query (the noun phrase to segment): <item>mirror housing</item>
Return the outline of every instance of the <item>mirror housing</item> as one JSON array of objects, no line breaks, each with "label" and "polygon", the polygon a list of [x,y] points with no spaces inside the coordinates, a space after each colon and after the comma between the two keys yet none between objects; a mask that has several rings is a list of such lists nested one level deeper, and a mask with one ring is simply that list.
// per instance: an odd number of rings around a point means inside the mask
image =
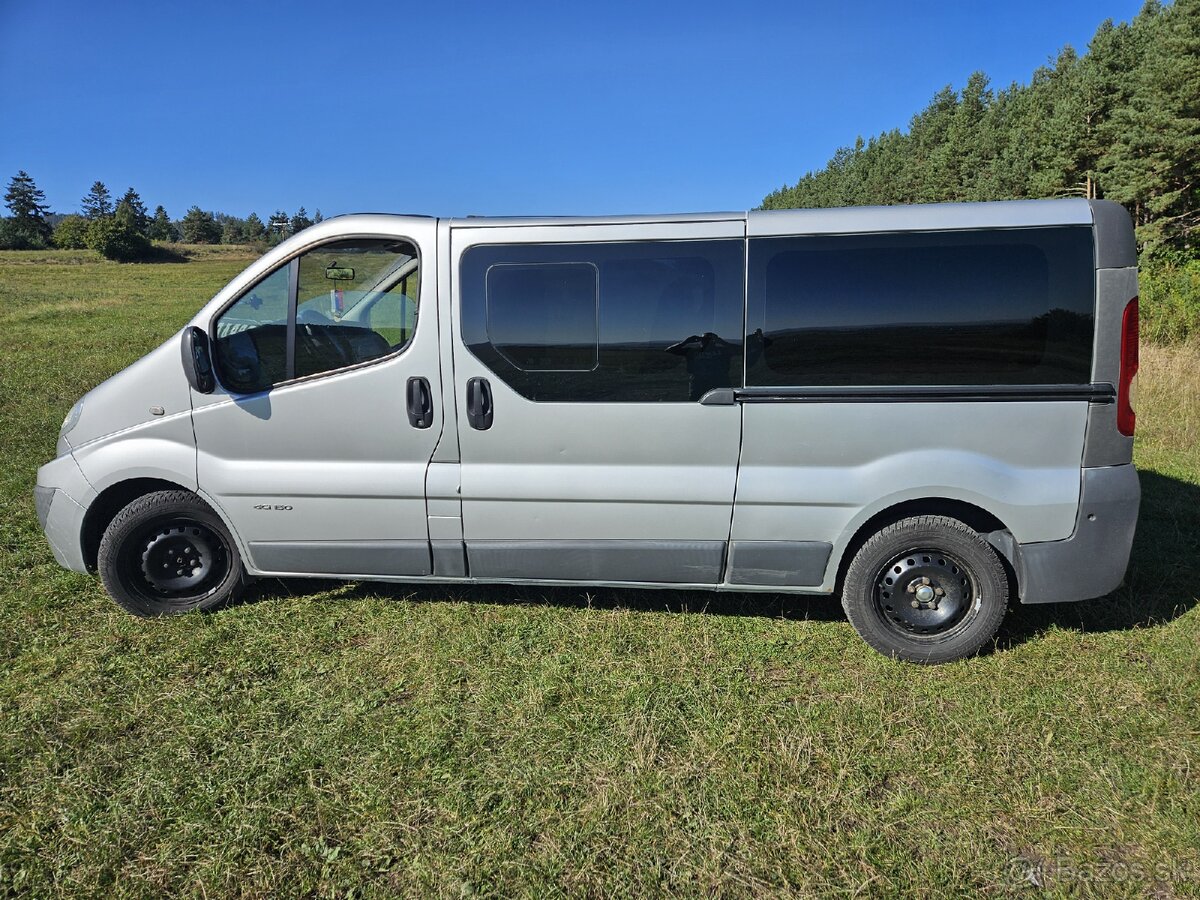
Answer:
[{"label": "mirror housing", "polygon": [[216,386],[209,338],[205,331],[196,326],[188,326],[182,331],[181,354],[184,371],[191,388],[199,393],[212,394]]}]

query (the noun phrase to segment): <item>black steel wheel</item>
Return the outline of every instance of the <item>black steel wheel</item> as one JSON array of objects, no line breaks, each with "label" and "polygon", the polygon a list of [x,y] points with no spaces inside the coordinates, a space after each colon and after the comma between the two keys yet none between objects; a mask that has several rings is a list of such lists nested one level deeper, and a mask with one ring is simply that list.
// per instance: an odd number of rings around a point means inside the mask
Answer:
[{"label": "black steel wheel", "polygon": [[234,598],[244,582],[243,566],[234,540],[216,513],[196,495],[186,491],[162,491],[139,497],[118,513],[103,534],[98,555],[98,566],[103,583],[114,600],[124,608],[139,616],[167,615],[215,607]]},{"label": "black steel wheel", "polygon": [[902,630],[915,637],[934,640],[966,625],[970,620],[976,592],[966,565],[944,550],[929,548],[918,548],[899,555],[885,564],[877,575],[875,595],[878,611]]},{"label": "black steel wheel", "polygon": [[894,523],[867,540],[856,554],[845,576],[842,601],[849,620],[865,641],[885,655],[918,663],[942,663],[974,655],[994,638],[1008,606],[1008,579],[998,555],[982,536],[958,520],[940,516],[918,516]]}]

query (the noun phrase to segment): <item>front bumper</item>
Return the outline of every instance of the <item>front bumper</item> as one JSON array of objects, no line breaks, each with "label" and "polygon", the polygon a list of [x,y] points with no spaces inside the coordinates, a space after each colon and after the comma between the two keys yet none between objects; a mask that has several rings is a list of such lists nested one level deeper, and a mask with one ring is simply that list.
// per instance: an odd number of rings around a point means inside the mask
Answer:
[{"label": "front bumper", "polygon": [[40,524],[56,560],[64,567],[79,572],[87,572],[82,543],[83,526],[86,507],[95,497],[95,491],[83,476],[73,457],[69,454],[40,467],[34,491],[35,506]]},{"label": "front bumper", "polygon": [[1132,464],[1083,469],[1078,517],[1074,534],[1066,540],[1019,545],[1015,561],[1021,602],[1027,604],[1079,601],[1104,596],[1120,586],[1127,568],[1140,504],[1140,486],[1135,468]]}]

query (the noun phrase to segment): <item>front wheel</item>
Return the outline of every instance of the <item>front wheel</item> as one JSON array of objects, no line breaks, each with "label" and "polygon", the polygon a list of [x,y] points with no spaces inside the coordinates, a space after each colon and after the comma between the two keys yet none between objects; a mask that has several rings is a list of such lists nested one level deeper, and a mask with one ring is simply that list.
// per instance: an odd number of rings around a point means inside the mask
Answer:
[{"label": "front wheel", "polygon": [[98,551],[98,567],[102,581],[112,598],[129,612],[142,617],[169,615],[215,607],[234,599],[244,583],[244,572],[237,546],[221,519],[198,496],[184,490],[154,492],[136,499],[118,513],[103,534]]},{"label": "front wheel", "polygon": [[887,527],[868,539],[853,559],[845,577],[842,602],[850,622],[865,641],[885,656],[932,665],[976,655],[996,635],[1008,605],[1008,578],[995,550],[976,532],[958,520],[942,516],[921,516],[905,519]]}]

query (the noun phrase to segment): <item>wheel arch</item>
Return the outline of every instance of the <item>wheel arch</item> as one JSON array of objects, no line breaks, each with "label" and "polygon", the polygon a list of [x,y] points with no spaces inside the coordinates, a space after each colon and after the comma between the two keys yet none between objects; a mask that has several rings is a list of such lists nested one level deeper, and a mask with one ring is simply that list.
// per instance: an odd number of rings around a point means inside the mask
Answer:
[{"label": "wheel arch", "polygon": [[181,484],[164,479],[148,477],[137,477],[116,482],[103,490],[92,501],[84,515],[81,533],[81,543],[84,561],[89,572],[95,572],[97,568],[99,546],[104,533],[118,513],[130,503],[143,496],[160,491],[186,491],[193,494],[197,493]]},{"label": "wheel arch", "polygon": [[1017,573],[1020,569],[1019,546],[1007,525],[993,513],[976,504],[963,500],[944,497],[925,497],[905,500],[886,507],[872,514],[857,527],[845,544],[838,559],[834,587],[836,593],[841,594],[846,572],[858,551],[871,536],[886,527],[907,518],[923,515],[938,515],[956,519],[981,534],[998,553],[1010,581],[1010,596],[1015,596],[1019,587]]}]

